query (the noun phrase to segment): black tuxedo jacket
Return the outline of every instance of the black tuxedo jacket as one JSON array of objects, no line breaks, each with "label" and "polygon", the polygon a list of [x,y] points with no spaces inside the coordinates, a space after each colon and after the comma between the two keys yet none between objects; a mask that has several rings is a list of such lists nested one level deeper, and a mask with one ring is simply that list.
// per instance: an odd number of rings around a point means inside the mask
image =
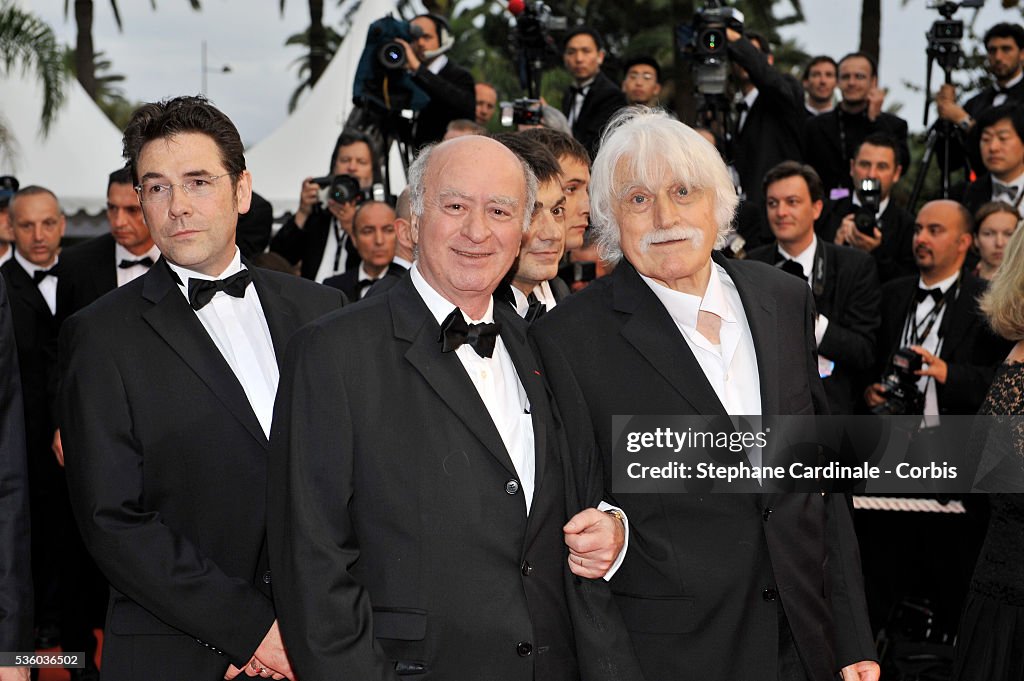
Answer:
[{"label": "black tuxedo jacket", "polygon": [[747,70],[753,83],[758,89],[758,95],[745,120],[744,125],[736,137],[733,147],[733,160],[746,196],[753,201],[763,204],[762,181],[768,170],[784,160],[801,160],[800,135],[803,122],[806,117],[801,86],[793,77],[783,73],[772,66],[758,48],[744,38],[728,44],[728,51],[738,64]]},{"label": "black tuxedo jacket", "polygon": [[962,202],[969,212],[973,215],[980,209],[982,205],[991,201],[993,182],[991,174],[985,173],[966,186]]},{"label": "black tuxedo jacket", "polygon": [[[337,289],[342,291],[350,302],[356,302],[361,299],[360,292],[356,288],[358,281],[358,264],[355,269],[347,269],[344,273],[325,279],[323,284]],[[380,281],[388,277],[400,277],[406,273],[406,269],[398,265],[390,264],[384,273],[378,277],[378,281],[368,286],[373,287]]]},{"label": "black tuxedo jacket", "polygon": [[[622,261],[612,274],[594,282],[530,326],[531,337],[536,341],[572,445],[577,441],[595,441],[603,462],[609,499],[628,514],[631,534],[627,556],[611,582],[647,681],[678,679],[724,680],[776,678],[780,600],[809,679],[832,679],[841,666],[874,656],[859,570],[859,558],[847,501],[843,496],[814,494],[609,494],[613,414],[722,414],[726,413],[670,315],[629,262]],[[814,414],[826,409],[813,349],[812,302],[807,285],[762,263],[727,260],[716,254],[714,260],[725,268],[737,286],[755,342],[763,414]]]},{"label": "black tuxedo jacket", "polygon": [[858,147],[867,135],[876,132],[884,133],[893,138],[899,145],[898,161],[905,170],[909,168],[910,156],[908,141],[908,126],[906,120],[882,111],[874,122],[868,120],[866,113],[848,114],[838,106],[830,112],[807,118],[803,125],[802,145],[804,161],[815,168],[822,180],[826,193],[837,187],[852,189],[852,180],[850,176],[850,161],[854,156]]},{"label": "black tuxedo jacket", "polygon": [[[940,414],[973,414],[977,412],[993,379],[997,367],[1007,355],[1012,343],[993,334],[978,307],[977,300],[986,288],[986,282],[963,272],[959,293],[943,314],[940,329],[943,340],[939,355],[948,365],[947,383],[935,385]],[[878,336],[876,377],[881,376],[894,352],[899,349],[905,321],[910,312],[918,285],[918,276],[911,276],[893,280],[884,285],[882,291],[881,322]]]},{"label": "black tuxedo jacket", "polygon": [[21,389],[11,308],[7,300],[4,278],[0,276],[0,491],[0,560],[0,574],[5,575],[0,581],[0,651],[32,651],[33,595],[29,548],[29,499]]},{"label": "black tuxedo jacket", "polygon": [[[268,525],[276,603],[286,644],[298,678],[394,679],[406,673],[441,679],[547,680],[639,678],[618,660],[631,655],[624,633],[587,598],[591,589],[607,593],[605,585],[569,578],[561,528],[567,517],[565,477],[576,475],[564,467],[562,435],[536,362],[526,342],[524,323],[511,310],[495,304],[494,316],[530,403],[530,413],[517,416],[531,423],[535,437],[535,491],[528,515],[519,477],[488,412],[456,354],[440,352],[439,326],[407,277],[400,278],[390,290],[311,324],[290,343],[278,397],[271,449]],[[619,630],[621,638],[597,642]]]},{"label": "black tuxedo jacket", "polygon": [[6,281],[10,309],[18,355],[25,415],[25,433],[30,455],[30,467],[35,473],[44,473],[49,477],[59,474],[59,468],[49,451],[55,428],[53,408],[57,382],[57,345],[58,319],[51,312],[34,281],[13,257],[0,268],[0,272]]},{"label": "black tuxedo jacket", "polygon": [[[990,85],[973,97],[964,104],[964,109],[975,121],[988,110],[993,107],[993,101],[998,92],[994,85]],[[979,146],[980,130],[974,129],[964,140],[971,167],[978,174],[985,172]],[[1004,104],[1015,104],[1020,105],[1024,100],[1024,79],[1006,91],[1007,97]],[[962,165],[963,151],[955,147],[950,162],[951,168],[956,169]],[[937,149],[941,161],[941,144]]]},{"label": "black tuxedo jacket", "polygon": [[[816,312],[826,316],[829,322],[817,353],[835,362],[833,373],[822,381],[832,414],[851,414],[859,403],[864,387],[869,379],[869,371],[874,365],[875,338],[879,322],[879,309],[881,290],[875,265],[871,257],[858,250],[826,242],[819,238],[815,254],[815,271],[810,274]],[[773,243],[756,249],[748,254],[750,259],[776,265],[782,258],[778,251],[777,245]]]},{"label": "black tuxedo jacket", "polygon": [[448,122],[458,119],[475,120],[475,82],[470,72],[454,63],[450,57],[444,67],[436,74],[432,73],[425,63],[412,75],[413,80],[430,98],[429,104],[417,114],[413,138],[414,148],[418,149],[428,144],[441,141],[447,129]]},{"label": "black tuxedo jacket", "polygon": [[[914,216],[891,200],[879,218],[878,225],[882,235],[881,244],[870,254],[874,259],[878,269],[879,280],[884,283],[893,279],[918,273],[916,263],[913,256]],[[850,197],[829,203],[827,212],[815,227],[819,238],[832,243],[839,227],[845,217],[857,210]]]},{"label": "black tuxedo jacket", "polygon": [[57,302],[58,316],[62,321],[72,314],[88,305],[103,295],[117,288],[117,279],[115,257],[115,239],[108,233],[71,247],[61,253],[57,293]]},{"label": "black tuxedo jacket", "polygon": [[[600,136],[609,119],[621,108],[627,105],[626,99],[619,86],[603,73],[599,71],[585,97],[580,112],[572,126],[573,136],[587,148],[592,158],[596,156],[600,143]],[[571,89],[567,89],[562,101],[562,112],[568,118],[576,96]]]},{"label": "black tuxedo jacket", "polygon": [[[67,320],[61,332],[62,392],[62,438],[73,507],[86,545],[111,585],[103,653],[103,677],[109,680],[162,679],[167,681],[221,679],[229,662],[240,667],[246,664],[275,619],[265,545],[266,438],[240,384],[172,278],[170,268],[161,260],[145,275],[107,295]],[[294,330],[340,304],[339,292],[286,275],[250,267],[278,357]]]},{"label": "black tuxedo jacket", "polygon": [[[306,279],[315,280],[327,244],[332,215],[325,209],[317,207],[301,228],[296,225],[294,215],[290,217],[271,240],[269,248],[289,261],[293,265],[301,261],[301,276]],[[361,260],[351,238],[346,238],[342,255],[346,263],[346,271],[357,268]]]}]

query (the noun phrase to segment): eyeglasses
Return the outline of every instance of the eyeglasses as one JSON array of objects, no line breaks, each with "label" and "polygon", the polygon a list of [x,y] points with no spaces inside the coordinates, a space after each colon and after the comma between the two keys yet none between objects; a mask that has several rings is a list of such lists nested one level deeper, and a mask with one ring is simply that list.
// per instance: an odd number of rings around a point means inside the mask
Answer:
[{"label": "eyeglasses", "polygon": [[647,72],[630,72],[627,76],[628,79],[633,80],[639,80],[650,81],[655,78],[655,74]]},{"label": "eyeglasses", "polygon": [[162,183],[154,181],[146,181],[134,187],[139,196],[140,202],[146,204],[168,202],[171,198],[173,187],[179,187],[189,196],[199,198],[210,195],[214,190],[214,183],[220,178],[233,175],[236,173],[226,173],[221,175],[211,176],[199,176],[193,177],[183,183],[176,184],[170,183]]}]

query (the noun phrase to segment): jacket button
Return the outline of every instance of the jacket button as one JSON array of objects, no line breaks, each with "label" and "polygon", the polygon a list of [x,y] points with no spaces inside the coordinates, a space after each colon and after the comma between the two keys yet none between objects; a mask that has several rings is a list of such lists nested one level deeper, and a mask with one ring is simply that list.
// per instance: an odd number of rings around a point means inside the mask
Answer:
[{"label": "jacket button", "polygon": [[271,582],[271,573],[268,569],[262,576],[262,579],[265,584],[270,584]]},{"label": "jacket button", "polygon": [[778,595],[777,591],[772,588],[765,588],[762,594],[763,600],[770,602],[776,600]]},{"label": "jacket button", "polygon": [[526,576],[530,576],[533,572],[533,568],[527,560],[522,563],[521,569],[522,575]]},{"label": "jacket button", "polygon": [[521,657],[527,657],[531,655],[533,650],[532,645],[528,642],[519,642],[516,647],[517,654]]},{"label": "jacket button", "polygon": [[763,512],[763,519],[766,523],[768,521],[770,516],[773,512],[773,509],[769,507],[766,507]]},{"label": "jacket button", "polygon": [[520,486],[517,480],[511,478],[505,485],[505,490],[507,494],[511,495],[515,495],[519,490]]}]

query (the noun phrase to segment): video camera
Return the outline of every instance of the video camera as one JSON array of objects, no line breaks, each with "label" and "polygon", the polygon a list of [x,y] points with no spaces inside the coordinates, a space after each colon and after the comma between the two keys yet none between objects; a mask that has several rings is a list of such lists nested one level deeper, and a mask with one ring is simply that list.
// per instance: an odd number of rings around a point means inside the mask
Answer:
[{"label": "video camera", "polygon": [[925,397],[917,385],[920,378],[915,372],[922,368],[922,356],[908,347],[902,347],[894,353],[882,380],[883,392],[887,401],[871,409],[873,414],[880,415],[910,415],[923,414]]},{"label": "video camera", "polygon": [[405,110],[419,111],[429,103],[429,96],[415,84],[410,75],[404,68],[406,63],[405,49],[395,38],[400,38],[411,44],[421,33],[420,29],[406,21],[394,18],[390,14],[373,22],[368,29],[366,43],[357,66],[353,91],[353,101],[356,106],[366,108],[377,113],[393,113]]},{"label": "video camera", "polygon": [[551,8],[541,0],[509,0],[508,9],[515,18],[514,28],[510,35],[510,46],[516,57],[517,67],[520,83],[531,99],[538,99],[540,90],[540,75],[545,68],[558,65],[560,58],[560,52],[551,32],[566,30],[568,23],[566,18],[553,15]]},{"label": "video camera", "polygon": [[948,73],[959,67],[962,56],[962,50],[960,44],[964,34],[964,22],[952,18],[955,12],[961,7],[978,9],[983,6],[985,0],[964,0],[957,2],[946,0],[932,0],[926,5],[930,9],[937,9],[944,18],[934,22],[926,34],[928,41],[927,54],[930,59],[936,61],[944,71]]},{"label": "video camera", "polygon": [[543,121],[543,105],[539,99],[520,98],[512,102],[501,102],[501,126],[508,127],[523,125],[541,125]]},{"label": "video camera", "polygon": [[854,215],[854,222],[858,231],[868,236],[873,236],[877,223],[877,216],[881,201],[881,182],[876,178],[867,178],[859,182],[855,190],[860,205]]},{"label": "video camera", "polygon": [[676,38],[681,58],[692,60],[694,65],[696,86],[698,92],[704,95],[725,95],[728,75],[728,66],[726,29],[731,28],[739,32],[743,31],[744,16],[738,9],[721,5],[720,0],[707,0],[705,7],[696,13],[690,25],[681,24],[676,27]]},{"label": "video camera", "polygon": [[359,182],[354,176],[345,174],[332,175],[312,178],[312,182],[316,183],[321,188],[320,197],[321,202],[325,203],[329,199],[339,203],[347,203],[354,202],[358,204],[369,198],[368,193],[361,188]]}]

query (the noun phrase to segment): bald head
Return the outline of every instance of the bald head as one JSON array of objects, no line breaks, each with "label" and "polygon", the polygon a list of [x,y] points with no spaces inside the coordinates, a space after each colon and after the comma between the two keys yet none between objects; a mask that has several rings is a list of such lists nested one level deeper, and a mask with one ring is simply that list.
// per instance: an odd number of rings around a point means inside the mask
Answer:
[{"label": "bald head", "polygon": [[972,240],[971,234],[972,226],[971,216],[963,206],[957,202],[949,200],[935,200],[925,204],[918,213],[915,222],[915,231],[913,243],[915,260],[925,284],[932,285],[956,275],[962,266]]}]

